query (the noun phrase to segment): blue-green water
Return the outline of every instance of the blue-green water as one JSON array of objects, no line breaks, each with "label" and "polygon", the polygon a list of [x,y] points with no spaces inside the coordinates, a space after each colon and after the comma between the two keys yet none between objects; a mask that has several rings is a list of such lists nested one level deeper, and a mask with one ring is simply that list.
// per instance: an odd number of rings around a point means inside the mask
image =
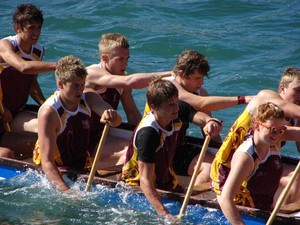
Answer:
[{"label": "blue-green water", "polygon": [[[44,61],[57,61],[60,57],[71,54],[78,56],[88,65],[99,62],[99,57],[97,45],[101,34],[109,32],[118,32],[127,36],[131,46],[131,56],[128,68],[128,73],[162,71],[170,70],[173,66],[178,55],[183,49],[194,49],[206,55],[209,59],[211,67],[210,78],[205,80],[205,87],[211,95],[235,96],[244,94],[250,95],[255,94],[262,89],[270,89],[277,90],[278,82],[281,74],[286,67],[291,66],[300,67],[300,1],[196,1],[192,0],[182,1],[159,1],[155,0],[145,1],[132,0],[128,1],[112,1],[90,0],[85,1],[71,0],[50,1],[40,0],[29,0],[25,2],[38,5],[43,11],[45,20],[40,41],[46,48]],[[24,1],[13,1],[1,0],[0,5],[0,38],[14,34],[11,17],[16,6]],[[215,112],[214,116],[224,120],[224,128],[222,132],[222,138],[226,135],[228,130],[235,119],[243,109],[243,105]],[[39,76],[42,89],[47,98],[56,88],[53,73],[46,73]],[[142,112],[145,101],[145,89],[134,90],[134,99]],[[290,143],[282,149],[289,155],[298,156],[294,143]],[[133,216],[131,212],[122,212],[120,216],[116,212],[108,221],[115,217],[124,219]],[[150,215],[138,214],[130,223],[137,224]],[[99,218],[106,214],[97,209],[92,214]],[[198,129],[192,127],[190,133],[195,136],[199,135]],[[43,210],[37,210],[36,215],[44,218]],[[123,109],[119,109],[125,119]],[[71,210],[64,208],[64,203],[61,210]],[[74,225],[78,218],[74,217]],[[53,204],[47,198],[48,204]],[[85,216],[89,215],[88,208]],[[60,214],[64,217],[66,212]],[[155,217],[152,211],[151,217]]]},{"label": "blue-green water", "polygon": [[[116,188],[110,188],[100,185],[93,185],[90,192],[83,192],[86,183],[80,182],[74,183],[66,177],[64,177],[67,182],[75,193],[69,195],[61,193],[52,189],[44,175],[32,170],[24,172],[16,171],[13,168],[0,166],[0,177],[11,177],[10,179],[0,180],[0,201],[1,205],[0,224],[91,224],[89,225],[98,224],[139,224],[144,225],[149,224],[172,224],[160,217],[158,217],[143,194],[134,193],[122,184],[118,184]],[[178,224],[208,224],[212,225],[219,224],[229,224],[220,210],[210,209],[194,205],[187,207],[186,214]],[[163,202],[172,214],[176,215],[180,212],[181,203],[163,198]],[[256,219],[249,217],[243,216],[248,225],[261,225],[265,223],[262,219]]]}]

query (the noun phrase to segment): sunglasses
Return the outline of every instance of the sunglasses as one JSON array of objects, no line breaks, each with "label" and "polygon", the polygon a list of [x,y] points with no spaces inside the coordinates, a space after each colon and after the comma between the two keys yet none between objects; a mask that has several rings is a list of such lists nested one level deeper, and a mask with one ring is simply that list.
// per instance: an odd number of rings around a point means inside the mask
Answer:
[{"label": "sunglasses", "polygon": [[256,121],[256,123],[268,129],[269,129],[269,133],[273,135],[279,133],[280,133],[281,136],[284,132],[285,132],[287,128],[284,126],[279,128],[273,127],[259,121]]}]

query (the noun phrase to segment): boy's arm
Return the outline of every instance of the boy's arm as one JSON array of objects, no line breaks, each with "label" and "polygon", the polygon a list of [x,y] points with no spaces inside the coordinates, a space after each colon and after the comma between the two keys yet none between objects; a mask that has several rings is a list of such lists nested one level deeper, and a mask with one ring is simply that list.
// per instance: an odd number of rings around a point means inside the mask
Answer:
[{"label": "boy's arm", "polygon": [[86,98],[87,101],[91,109],[100,116],[101,119],[100,122],[105,123],[109,123],[110,126],[115,127],[119,126],[121,124],[122,120],[121,116],[107,103],[97,94],[93,91],[89,90],[91,91],[85,92]]},{"label": "boy's arm", "polygon": [[137,125],[140,121],[142,117],[135,103],[133,98],[131,89],[124,89],[121,97],[121,101],[129,124]]},{"label": "boy's arm", "polygon": [[281,108],[284,112],[286,118],[291,118],[295,119],[300,120],[300,106],[286,100],[283,100],[281,96],[276,92],[272,90],[261,90],[251,101],[248,107],[251,112],[255,112],[254,111],[259,105],[264,103],[271,102],[275,104]]},{"label": "boy's arm", "polygon": [[194,115],[192,123],[202,128],[205,135],[209,135],[212,137],[218,136],[223,127],[222,121],[216,118],[213,118],[207,114],[202,112],[198,112]]},{"label": "boy's arm", "polygon": [[62,176],[55,163],[55,149],[57,148],[56,141],[57,137],[57,133],[59,129],[59,122],[56,114],[50,106],[44,105],[39,109],[38,115],[38,139],[41,152],[42,168],[48,179],[61,191],[67,191],[69,188],[67,184],[63,180]]},{"label": "boy's arm", "polygon": [[286,126],[287,129],[283,134],[281,138],[281,140],[290,141],[295,141],[297,145],[298,142],[300,142],[300,127],[290,126]]},{"label": "boy's arm", "polygon": [[113,75],[111,74],[107,71],[102,68],[94,67],[88,67],[87,70],[88,74],[86,83],[86,87],[88,87],[92,88],[96,86],[106,87],[111,88],[127,88],[138,89],[143,88],[149,85],[149,83],[157,77],[162,77],[169,76],[171,75],[171,71],[164,72],[142,73],[137,73],[130,75]]},{"label": "boy's arm", "polygon": [[222,211],[231,224],[236,224],[245,224],[244,223],[234,202],[233,203],[233,199],[238,191],[244,179],[250,175],[254,167],[254,164],[252,160],[249,156],[242,152],[236,152],[233,156],[232,161],[236,163],[231,163],[231,169],[220,196],[216,196],[220,205]]},{"label": "boy's arm", "polygon": [[[187,91],[183,88],[176,82],[172,82],[177,88],[179,92],[179,99],[184,101],[188,103],[195,109],[198,111],[204,111],[206,112],[211,111],[215,111],[220,110],[238,105],[240,103],[238,97],[238,96],[208,96],[199,96],[194,94]],[[253,96],[245,96],[245,102],[242,103],[248,103],[252,97]]]},{"label": "boy's arm", "polygon": [[16,54],[13,49],[13,45],[7,40],[0,40],[0,62],[2,58],[2,60],[22,73],[27,74],[38,74],[38,73],[54,71],[56,67],[56,62],[52,62],[34,61],[27,61],[23,59]]},{"label": "boy's arm", "polygon": [[[298,152],[300,153],[300,140],[295,142]],[[295,126],[300,128],[300,122],[298,119],[297,122]]]},{"label": "boy's arm", "polygon": [[148,200],[159,215],[166,215],[170,214],[163,204],[154,184],[155,172],[155,163],[150,161],[152,161],[155,159],[155,151],[159,145],[160,140],[160,136],[157,131],[153,128],[149,127],[144,127],[139,130],[136,134],[135,141],[138,153],[138,168],[140,179],[140,186],[143,192]]},{"label": "boy's arm", "polygon": [[153,163],[146,163],[139,161],[138,160],[138,165],[140,177],[140,186],[143,192],[150,203],[159,215],[165,215],[170,214],[163,204],[159,195],[154,185],[153,178],[154,180],[155,168],[155,164]]},{"label": "boy's arm", "polygon": [[41,105],[45,102],[45,98],[42,92],[39,84],[37,79],[37,75],[35,75],[35,77],[31,86],[30,91],[30,95],[33,99],[34,100],[40,105]]}]

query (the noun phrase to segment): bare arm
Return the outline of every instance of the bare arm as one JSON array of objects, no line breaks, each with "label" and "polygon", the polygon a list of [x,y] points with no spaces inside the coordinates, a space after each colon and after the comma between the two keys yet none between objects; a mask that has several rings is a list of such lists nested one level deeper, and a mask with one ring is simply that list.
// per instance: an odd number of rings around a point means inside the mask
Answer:
[{"label": "bare arm", "polygon": [[291,141],[300,142],[300,127],[289,126],[287,126],[286,125],[287,129],[283,135],[282,135],[281,139],[287,141]]},{"label": "bare arm", "polygon": [[137,73],[130,75],[113,75],[111,74],[103,68],[95,67],[96,66],[92,66],[87,68],[88,75],[86,81],[86,87],[90,88],[94,88],[98,86],[112,88],[128,88],[137,89],[146,87],[151,81],[155,79],[155,77],[160,77],[169,76],[171,75],[171,71],[167,72],[163,72],[143,73]]},{"label": "bare arm", "polygon": [[203,112],[198,111],[194,116],[192,122],[194,124],[202,128],[203,128],[211,117],[207,114]]},{"label": "bare arm", "polygon": [[271,90],[262,90],[253,98],[249,105],[250,112],[254,112],[255,108],[261,104],[269,102],[271,102],[277,105],[284,110],[285,116],[285,117],[292,118],[299,120],[300,120],[300,106],[297,105],[286,100],[283,100],[280,95],[276,92]]},{"label": "bare arm", "polygon": [[121,99],[124,110],[126,114],[127,119],[130,124],[137,125],[140,121],[142,117],[135,103],[131,91],[132,93],[131,89],[124,89],[122,94]]},{"label": "bare arm", "polygon": [[153,181],[155,173],[155,164],[146,163],[139,161],[138,162],[138,166],[140,177],[140,186],[143,192],[148,200],[159,215],[165,215],[170,214],[163,204],[159,195],[154,185]]},{"label": "bare arm", "polygon": [[45,102],[45,98],[42,92],[39,84],[37,80],[37,75],[35,75],[35,77],[30,89],[30,96],[40,105],[41,105]]},{"label": "bare arm", "polygon": [[244,223],[235,204],[232,200],[238,191],[244,179],[249,176],[252,170],[253,170],[254,164],[252,160],[249,156],[242,152],[236,152],[233,156],[231,163],[231,170],[227,179],[224,186],[220,196],[218,196],[218,201],[221,207],[222,211],[231,224],[236,225],[243,225]]},{"label": "bare arm", "polygon": [[[187,91],[183,88],[176,82],[173,82],[179,91],[179,99],[184,101],[188,103],[195,109],[198,111],[203,111],[207,112],[220,110],[234,106],[238,105],[238,100],[237,96],[228,97],[224,96],[199,96],[194,94]],[[252,97],[253,96],[246,96],[245,101],[246,99],[245,103],[248,103]]]},{"label": "bare arm", "polygon": [[198,112],[194,115],[192,123],[202,128],[203,128],[204,134],[213,137],[218,136],[221,131],[223,127],[222,122],[222,121],[215,118],[213,118],[207,114],[202,112]]},{"label": "bare arm", "polygon": [[57,134],[60,125],[56,114],[50,106],[43,105],[39,111],[38,116],[38,138],[41,151],[42,168],[48,179],[61,191],[67,191],[69,188],[64,181],[60,172],[55,164],[55,158],[54,160],[55,153],[55,149],[57,149],[56,140],[58,134]]},{"label": "bare arm", "polygon": [[[295,142],[298,152],[300,153],[300,140]],[[300,121],[298,120],[295,126],[296,127],[300,127]]]},{"label": "bare arm", "polygon": [[103,123],[108,123],[110,126],[115,127],[120,125],[122,121],[121,116],[107,103],[102,99],[99,95],[92,91],[88,91],[90,92],[86,92],[86,99],[88,103],[92,110],[96,113],[101,117],[100,121]]},{"label": "bare arm", "polygon": [[38,73],[54,71],[56,67],[56,62],[52,62],[34,61],[27,61],[18,56],[13,50],[13,47],[11,43],[7,40],[1,40],[0,43],[0,62],[3,61],[5,62],[19,71],[25,74],[38,74]]}]

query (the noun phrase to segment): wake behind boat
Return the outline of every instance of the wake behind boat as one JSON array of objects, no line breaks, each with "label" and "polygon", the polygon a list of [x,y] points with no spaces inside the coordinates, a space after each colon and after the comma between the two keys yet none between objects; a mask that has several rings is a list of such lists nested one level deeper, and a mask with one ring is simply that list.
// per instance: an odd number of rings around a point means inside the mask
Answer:
[{"label": "wake behind boat", "polygon": [[[41,167],[35,166],[32,162],[31,158],[19,160],[15,160],[3,158],[0,158],[0,179],[8,179],[19,174],[29,169],[36,170],[42,172]],[[217,202],[215,193],[211,190],[209,182],[204,184],[193,187],[193,191],[188,204],[197,204],[206,207],[220,209],[218,202]],[[94,178],[93,184],[99,184],[114,187],[117,185],[121,171],[122,165],[111,165],[111,166],[103,168],[97,171],[97,174]],[[281,208],[273,224],[300,224],[300,204],[291,204]],[[269,218],[271,211],[267,211],[245,207],[237,206],[242,214],[256,218],[264,219],[265,221]],[[122,124],[119,128],[110,128],[109,136],[127,139],[131,138],[132,128],[126,124]],[[177,193],[159,190],[159,193],[162,198],[169,199],[182,202],[184,200],[185,194],[181,193]],[[72,171],[66,171],[67,176],[73,179],[87,181],[89,174],[83,174]],[[203,143],[203,139],[192,137],[187,137],[187,144],[192,146],[200,150]],[[283,161],[288,164],[297,165],[298,159],[283,156]],[[190,177],[179,176],[182,185],[186,188],[189,186]],[[219,145],[218,143],[211,142],[207,151],[214,152],[218,149]],[[138,187],[132,188],[132,190],[136,192],[142,193]]]}]

